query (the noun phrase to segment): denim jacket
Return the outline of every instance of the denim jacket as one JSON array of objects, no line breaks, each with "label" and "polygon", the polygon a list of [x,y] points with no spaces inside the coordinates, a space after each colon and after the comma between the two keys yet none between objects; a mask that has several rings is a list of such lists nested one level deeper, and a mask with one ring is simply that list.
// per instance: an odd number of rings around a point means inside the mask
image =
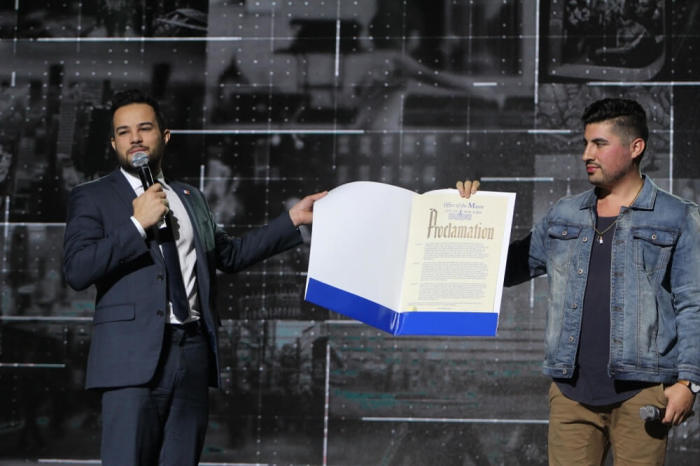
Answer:
[{"label": "denim jacket", "polygon": [[[674,196],[660,189],[649,177],[645,177],[642,189],[632,206],[621,209],[614,234],[611,253],[610,332],[609,373],[614,379],[671,383],[678,379],[685,379],[700,383],[700,213],[697,205]],[[542,274],[547,274],[550,293],[546,327],[543,373],[558,378],[569,378],[573,376],[581,328],[583,303],[594,232],[596,200],[594,190],[559,200],[524,239],[512,243],[509,249],[505,285],[510,286]]]}]

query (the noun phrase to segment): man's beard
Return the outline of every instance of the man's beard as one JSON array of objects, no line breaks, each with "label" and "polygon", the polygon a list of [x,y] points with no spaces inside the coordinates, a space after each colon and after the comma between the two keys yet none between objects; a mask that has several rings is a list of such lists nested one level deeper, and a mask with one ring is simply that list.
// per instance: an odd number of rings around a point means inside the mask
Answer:
[{"label": "man's beard", "polygon": [[123,157],[119,157],[119,164],[122,169],[131,174],[138,176],[138,174],[137,169],[130,164],[127,160],[122,158]]}]

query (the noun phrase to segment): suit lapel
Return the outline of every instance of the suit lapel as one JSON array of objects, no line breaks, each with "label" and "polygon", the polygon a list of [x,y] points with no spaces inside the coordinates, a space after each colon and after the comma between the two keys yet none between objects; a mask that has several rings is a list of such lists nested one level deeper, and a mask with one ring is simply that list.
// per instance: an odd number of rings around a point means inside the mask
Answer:
[{"label": "suit lapel", "polygon": [[107,176],[107,179],[124,205],[125,208],[131,211],[133,198],[135,200],[136,195],[133,189],[119,168],[115,170]]}]

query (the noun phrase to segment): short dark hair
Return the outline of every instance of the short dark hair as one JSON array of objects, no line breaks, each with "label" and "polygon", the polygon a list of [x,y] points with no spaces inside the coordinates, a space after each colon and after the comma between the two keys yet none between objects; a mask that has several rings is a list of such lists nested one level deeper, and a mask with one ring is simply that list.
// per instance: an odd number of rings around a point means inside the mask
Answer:
[{"label": "short dark hair", "polygon": [[154,111],[159,128],[162,132],[165,128],[165,119],[163,115],[158,102],[148,94],[138,89],[128,89],[117,93],[112,97],[110,111],[110,120],[111,134],[114,135],[114,128],[113,121],[115,112],[120,108],[124,106],[136,103],[141,103],[146,104],[152,107]]},{"label": "short dark hair", "polygon": [[623,134],[631,139],[636,138],[642,138],[646,144],[649,134],[646,113],[642,106],[634,100],[615,98],[607,98],[593,102],[585,109],[581,119],[585,126],[589,124],[610,120],[613,120],[614,124]]}]

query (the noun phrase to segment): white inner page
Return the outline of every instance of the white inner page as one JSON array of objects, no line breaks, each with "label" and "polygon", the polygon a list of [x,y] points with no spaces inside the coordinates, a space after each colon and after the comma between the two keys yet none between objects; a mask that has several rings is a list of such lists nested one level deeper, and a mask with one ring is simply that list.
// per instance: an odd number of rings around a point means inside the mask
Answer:
[{"label": "white inner page", "polygon": [[399,307],[412,200],[416,194],[410,190],[382,183],[362,181],[344,184],[330,191],[328,195],[314,204],[314,215],[307,281],[311,278],[370,300],[394,310]]}]

